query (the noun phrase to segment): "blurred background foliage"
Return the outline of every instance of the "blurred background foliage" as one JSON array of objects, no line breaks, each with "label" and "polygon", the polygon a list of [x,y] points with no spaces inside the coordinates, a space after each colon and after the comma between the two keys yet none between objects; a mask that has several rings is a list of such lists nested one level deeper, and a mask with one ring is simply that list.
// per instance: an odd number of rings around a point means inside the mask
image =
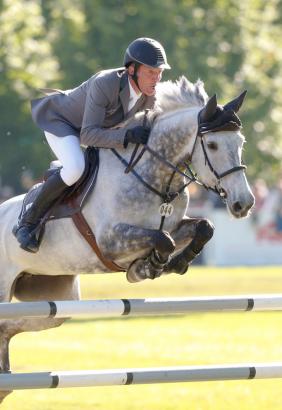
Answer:
[{"label": "blurred background foliage", "polygon": [[144,0],[140,2],[127,0],[0,0],[0,137],[1,141],[0,160],[0,173],[2,184],[10,185],[18,192],[22,192],[21,179],[23,172],[31,171],[36,179],[40,177],[51,156],[41,131],[34,126],[30,115],[29,100],[40,95],[37,89],[43,87],[73,88],[101,69],[121,66],[125,49],[132,40],[141,36],[154,37],[166,47],[169,61],[173,69],[165,74],[164,79],[175,79],[183,73],[193,82],[201,78],[209,95],[216,93],[220,103],[225,103],[245,89],[249,89],[241,114],[247,143],[245,147],[244,159],[248,166],[248,175],[251,181],[261,176],[271,185],[281,176],[282,142],[281,134],[282,128],[282,9],[280,0],[247,0],[240,2],[233,0]]}]

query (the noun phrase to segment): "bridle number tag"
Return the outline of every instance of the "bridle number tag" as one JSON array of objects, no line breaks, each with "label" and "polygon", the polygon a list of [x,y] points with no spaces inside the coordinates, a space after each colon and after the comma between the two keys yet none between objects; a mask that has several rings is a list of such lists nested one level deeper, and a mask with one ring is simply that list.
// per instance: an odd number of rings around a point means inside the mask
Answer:
[{"label": "bridle number tag", "polygon": [[159,212],[161,216],[168,217],[172,215],[174,208],[172,204],[168,203],[162,203],[159,208]]}]

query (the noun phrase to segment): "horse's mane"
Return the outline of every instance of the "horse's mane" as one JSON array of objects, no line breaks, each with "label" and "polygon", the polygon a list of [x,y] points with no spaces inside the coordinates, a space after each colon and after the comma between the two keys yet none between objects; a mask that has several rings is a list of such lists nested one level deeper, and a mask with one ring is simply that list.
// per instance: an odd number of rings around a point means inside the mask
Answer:
[{"label": "horse's mane", "polygon": [[187,80],[186,76],[181,76],[178,80],[174,82],[170,81],[162,82],[157,85],[156,92],[156,109],[161,112],[166,112],[177,109],[192,106],[204,106],[208,100],[208,96],[204,88],[203,81],[199,80],[194,84]]},{"label": "horse's mane", "polygon": [[[156,88],[156,102],[154,108],[149,113],[147,118],[149,124],[152,124],[158,116],[166,112],[189,107],[198,106],[202,107],[208,102],[208,96],[204,88],[204,84],[200,79],[194,84],[187,80],[186,76],[182,76],[174,82],[169,80],[158,84]],[[143,123],[144,111],[135,114],[135,116],[124,121],[113,128],[117,128],[131,126]]]}]

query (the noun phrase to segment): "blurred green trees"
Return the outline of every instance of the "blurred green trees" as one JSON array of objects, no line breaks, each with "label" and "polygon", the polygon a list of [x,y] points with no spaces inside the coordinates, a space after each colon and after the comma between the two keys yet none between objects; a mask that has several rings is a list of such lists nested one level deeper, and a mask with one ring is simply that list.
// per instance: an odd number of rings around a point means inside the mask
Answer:
[{"label": "blurred green trees", "polygon": [[203,0],[145,0],[139,2],[128,0],[0,0],[0,129],[1,149],[0,158],[2,183],[11,184],[19,191],[21,174],[24,169],[31,169],[38,177],[46,167],[51,156],[41,131],[33,125],[29,110],[29,99],[38,95],[37,88],[46,87],[72,88],[100,69],[121,66],[125,48],[135,37],[146,36],[156,38],[165,46],[172,69],[164,75],[164,79],[174,79],[183,73],[193,82],[200,78],[204,81],[208,94],[217,93],[219,103],[225,103],[247,87],[248,93],[241,115],[247,140],[244,157],[248,165],[248,175],[253,179],[261,175],[273,184],[281,173],[282,143],[281,133],[282,129],[282,9],[280,0],[247,0],[243,2],[220,0],[213,1]]}]

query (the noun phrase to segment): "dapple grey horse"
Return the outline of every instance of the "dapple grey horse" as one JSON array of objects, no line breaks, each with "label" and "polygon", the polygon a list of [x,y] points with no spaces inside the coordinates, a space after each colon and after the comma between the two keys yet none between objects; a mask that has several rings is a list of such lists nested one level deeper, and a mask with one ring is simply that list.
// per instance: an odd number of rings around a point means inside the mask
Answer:
[{"label": "dapple grey horse", "polygon": [[[246,217],[255,202],[241,163],[241,156],[244,138],[240,131],[240,122],[236,114],[242,103],[243,95],[222,107],[217,105],[216,96],[208,100],[202,81],[192,84],[184,76],[177,81],[160,83],[157,89],[157,107],[147,114],[140,113],[120,126],[129,128],[136,124],[144,124],[144,116],[151,130],[148,146],[131,172],[124,174],[125,166],[119,156],[129,163],[133,149],[114,151],[106,149],[100,149],[100,166],[96,184],[84,207],[83,212],[96,237],[97,242],[103,255],[125,269],[129,281],[133,282],[171,272],[184,273],[192,259],[199,253],[204,245],[212,236],[214,226],[207,220],[186,217],[189,195],[186,185],[191,181],[183,175],[184,163],[189,163],[200,181],[205,187],[214,189],[224,196],[229,211],[236,218]],[[18,196],[7,201],[0,206],[0,251],[1,269],[0,302],[9,302],[13,296],[22,301],[49,300],[71,300],[80,299],[79,274],[102,272],[108,271],[75,227],[71,219],[62,219],[48,222],[40,249],[37,254],[28,253],[20,249],[12,233],[12,228],[20,212],[24,196]],[[0,320],[0,370],[5,373],[10,369],[8,349],[10,338],[20,332],[41,330],[61,325],[65,319],[34,319]],[[2,392],[2,400],[8,392]]]}]

